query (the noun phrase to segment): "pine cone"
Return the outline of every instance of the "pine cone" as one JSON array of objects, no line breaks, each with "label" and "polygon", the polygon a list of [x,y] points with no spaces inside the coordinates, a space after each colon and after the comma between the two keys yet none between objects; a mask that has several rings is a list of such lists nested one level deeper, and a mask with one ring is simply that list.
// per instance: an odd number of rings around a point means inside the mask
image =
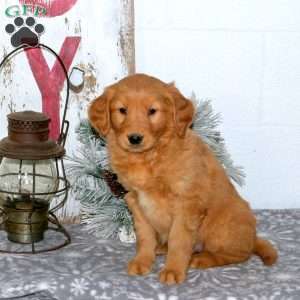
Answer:
[{"label": "pine cone", "polygon": [[117,179],[118,179],[116,174],[106,170],[103,171],[103,176],[105,180],[110,188],[111,192],[117,197],[122,199],[127,192],[124,188],[118,181]]}]

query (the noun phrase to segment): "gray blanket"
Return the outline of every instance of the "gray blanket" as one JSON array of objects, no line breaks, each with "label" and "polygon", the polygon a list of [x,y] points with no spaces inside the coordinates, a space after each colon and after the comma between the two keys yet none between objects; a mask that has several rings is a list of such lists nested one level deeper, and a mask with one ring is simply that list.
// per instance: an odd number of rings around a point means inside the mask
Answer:
[{"label": "gray blanket", "polygon": [[[258,223],[258,231],[260,235],[272,241],[279,251],[279,261],[274,267],[265,267],[258,257],[253,256],[247,263],[205,270],[189,270],[188,279],[183,285],[168,287],[160,284],[158,280],[158,273],[163,264],[164,257],[158,259],[152,273],[144,277],[129,277],[126,273],[126,263],[134,254],[134,245],[111,240],[99,240],[87,233],[83,225],[74,225],[69,227],[72,238],[72,244],[63,249],[50,253],[35,255],[0,255],[0,299],[55,300],[98,300],[102,299],[163,300],[238,299],[260,300],[269,299],[300,299],[300,210],[262,210],[256,212]],[[5,235],[1,232],[0,239],[0,247],[5,243]],[[49,234],[49,241],[58,238]]]}]

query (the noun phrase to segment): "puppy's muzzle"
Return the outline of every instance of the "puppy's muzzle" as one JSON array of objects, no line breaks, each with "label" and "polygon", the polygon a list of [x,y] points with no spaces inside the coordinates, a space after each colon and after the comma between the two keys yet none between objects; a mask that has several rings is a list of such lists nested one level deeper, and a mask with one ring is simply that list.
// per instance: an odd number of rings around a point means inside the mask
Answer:
[{"label": "puppy's muzzle", "polygon": [[138,145],[141,144],[142,140],[143,142],[143,135],[137,134],[138,133],[134,133],[129,135],[128,134],[128,139],[130,143],[130,144],[134,145]]}]

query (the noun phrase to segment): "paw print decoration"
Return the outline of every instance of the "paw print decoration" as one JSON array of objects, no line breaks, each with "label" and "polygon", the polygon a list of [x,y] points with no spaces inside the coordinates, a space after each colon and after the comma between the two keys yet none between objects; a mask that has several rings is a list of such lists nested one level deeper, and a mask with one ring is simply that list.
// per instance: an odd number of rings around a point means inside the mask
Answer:
[{"label": "paw print decoration", "polygon": [[16,17],[14,20],[14,24],[7,24],[5,28],[5,31],[9,34],[11,34],[11,43],[13,47],[18,47],[22,45],[37,46],[39,43],[39,37],[43,34],[45,29],[43,25],[41,24],[36,24],[35,18],[31,17],[27,17],[25,21],[22,17]]}]

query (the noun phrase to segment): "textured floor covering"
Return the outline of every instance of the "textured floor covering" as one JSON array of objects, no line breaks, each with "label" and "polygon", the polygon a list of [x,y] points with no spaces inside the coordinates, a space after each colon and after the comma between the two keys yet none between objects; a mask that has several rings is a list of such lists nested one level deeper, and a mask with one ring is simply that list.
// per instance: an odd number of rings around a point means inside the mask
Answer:
[{"label": "textured floor covering", "polygon": [[[72,244],[61,250],[51,253],[36,255],[0,255],[0,299],[53,300],[88,300],[113,299],[124,300],[128,299],[139,300],[166,300],[237,299],[261,300],[268,299],[300,299],[300,210],[262,210],[256,212],[258,223],[258,231],[260,235],[272,241],[279,251],[279,261],[274,267],[265,267],[258,258],[254,256],[247,262],[242,264],[206,270],[190,270],[188,274],[188,280],[180,286],[167,287],[160,284],[158,280],[158,272],[163,264],[163,258],[158,259],[152,273],[144,277],[128,277],[125,271],[127,262],[134,254],[134,245],[128,245],[115,241],[98,240],[86,232],[83,226],[77,225],[69,227],[72,237]],[[6,243],[4,233],[0,234],[0,247]],[[49,242],[58,237],[49,233]]]}]

